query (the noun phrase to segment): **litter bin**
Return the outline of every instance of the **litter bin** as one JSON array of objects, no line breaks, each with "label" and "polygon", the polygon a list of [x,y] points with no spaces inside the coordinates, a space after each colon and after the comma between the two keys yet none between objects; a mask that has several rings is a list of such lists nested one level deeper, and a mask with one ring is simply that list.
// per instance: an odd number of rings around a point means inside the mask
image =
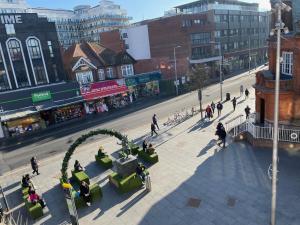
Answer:
[{"label": "litter bin", "polygon": [[226,101],[230,101],[231,97],[230,99],[230,93],[226,93]]}]

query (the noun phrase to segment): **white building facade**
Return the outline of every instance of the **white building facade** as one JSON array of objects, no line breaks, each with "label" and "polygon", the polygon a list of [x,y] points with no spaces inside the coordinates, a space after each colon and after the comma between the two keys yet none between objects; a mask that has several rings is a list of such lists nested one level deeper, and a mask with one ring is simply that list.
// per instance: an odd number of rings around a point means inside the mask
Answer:
[{"label": "white building facade", "polygon": [[102,32],[117,29],[121,29],[128,26],[129,22],[132,18],[127,16],[127,11],[119,6],[108,0],[101,0],[99,4],[93,7],[86,5],[81,5],[77,6],[72,10],[57,9],[37,8],[32,8],[26,4],[26,0],[0,0],[0,13],[36,13],[41,17],[47,17],[49,21],[55,22],[60,43],[65,48],[67,48],[73,44],[81,41],[98,42],[100,41],[100,37],[99,33]]}]

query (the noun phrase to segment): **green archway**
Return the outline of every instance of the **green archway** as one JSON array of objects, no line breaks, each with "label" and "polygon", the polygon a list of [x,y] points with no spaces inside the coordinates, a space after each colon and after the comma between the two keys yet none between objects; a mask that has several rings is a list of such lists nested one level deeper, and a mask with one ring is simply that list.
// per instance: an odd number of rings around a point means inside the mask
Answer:
[{"label": "green archway", "polygon": [[89,138],[93,136],[103,134],[101,135],[106,135],[113,136],[120,140],[122,144],[122,151],[127,151],[128,153],[129,147],[129,142],[127,136],[121,134],[120,132],[112,130],[106,129],[98,129],[94,131],[90,131],[89,133],[83,135],[74,142],[69,148],[64,157],[61,170],[62,178],[61,176],[61,181],[64,183],[68,183],[68,176],[67,171],[70,159],[77,147],[83,143]]}]

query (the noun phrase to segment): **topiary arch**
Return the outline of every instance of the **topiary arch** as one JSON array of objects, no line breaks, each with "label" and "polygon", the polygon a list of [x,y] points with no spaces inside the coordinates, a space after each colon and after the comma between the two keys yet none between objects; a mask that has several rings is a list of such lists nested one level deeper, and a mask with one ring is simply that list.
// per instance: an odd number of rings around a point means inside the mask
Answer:
[{"label": "topiary arch", "polygon": [[96,135],[100,135],[98,134],[113,136],[120,140],[122,143],[122,151],[128,151],[129,147],[128,146],[129,142],[127,136],[121,134],[120,132],[112,130],[106,129],[98,129],[94,131],[90,131],[89,133],[83,135],[74,142],[69,148],[64,157],[61,170],[62,175],[61,180],[64,183],[68,183],[68,176],[67,172],[69,161],[70,159],[77,147],[87,140],[89,138]]}]

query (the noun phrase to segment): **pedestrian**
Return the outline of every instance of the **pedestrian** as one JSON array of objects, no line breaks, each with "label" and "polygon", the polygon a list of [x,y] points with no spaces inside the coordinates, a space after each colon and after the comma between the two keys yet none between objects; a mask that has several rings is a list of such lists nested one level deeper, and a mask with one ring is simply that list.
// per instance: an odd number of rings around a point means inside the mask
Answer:
[{"label": "pedestrian", "polygon": [[237,101],[235,96],[232,101],[233,106],[233,110],[234,112],[236,107]]},{"label": "pedestrian", "polygon": [[227,135],[224,127],[222,123],[220,121],[217,126],[216,133],[214,134],[218,136],[218,138],[219,142],[217,143],[219,147],[220,146],[221,146],[223,142],[223,147],[225,147],[226,143],[226,135]]},{"label": "pedestrian", "polygon": [[246,87],[245,94],[245,99],[247,99],[248,98],[250,93],[248,89]]},{"label": "pedestrian", "polygon": [[205,111],[206,113],[206,117],[207,119],[208,117],[209,121],[212,116],[212,110],[210,106],[211,105],[208,105]]},{"label": "pedestrian", "polygon": [[154,132],[157,136],[158,134],[156,131],[156,127],[154,123],[151,123],[151,136],[153,136]]},{"label": "pedestrian", "polygon": [[242,84],[240,87],[240,96],[241,98],[244,92],[244,88]]},{"label": "pedestrian", "polygon": [[148,147],[146,140],[144,140],[142,144],[143,151],[146,152]]},{"label": "pedestrian", "polygon": [[152,121],[153,123],[157,128],[159,131],[158,121],[157,120],[157,116],[155,113],[152,118]]},{"label": "pedestrian", "polygon": [[32,157],[30,161],[31,161],[31,166],[33,171],[32,174],[36,173],[38,176],[40,174],[38,170],[38,163],[36,157]]},{"label": "pedestrian", "polygon": [[220,116],[223,108],[223,106],[221,102],[218,102],[217,106],[218,114],[218,118]]},{"label": "pedestrian", "polygon": [[214,115],[215,107],[216,107],[214,102],[212,100],[211,106],[212,112]]},{"label": "pedestrian", "polygon": [[246,109],[245,107],[246,119],[249,119],[250,112],[251,108],[247,105]]},{"label": "pedestrian", "polygon": [[146,169],[144,165],[141,164],[143,163],[138,163],[138,165],[136,169],[136,174],[139,176],[143,183],[145,182],[145,178],[146,176],[145,171]]},{"label": "pedestrian", "polygon": [[80,196],[84,199],[85,203],[89,206],[91,206],[91,195],[89,185],[84,181],[82,181],[80,185]]}]

